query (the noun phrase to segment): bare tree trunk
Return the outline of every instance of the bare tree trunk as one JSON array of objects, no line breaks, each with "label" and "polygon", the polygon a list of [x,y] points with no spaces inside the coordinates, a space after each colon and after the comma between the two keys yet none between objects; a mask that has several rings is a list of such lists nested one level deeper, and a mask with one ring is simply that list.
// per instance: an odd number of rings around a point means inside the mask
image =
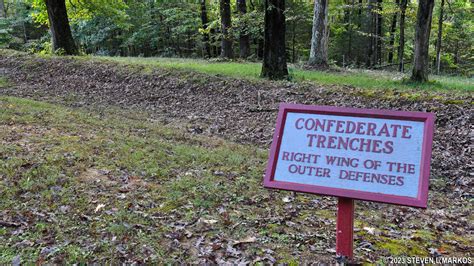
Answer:
[{"label": "bare tree trunk", "polygon": [[229,30],[231,26],[231,19],[230,0],[220,0],[220,5],[221,27],[221,32],[222,36],[221,43],[221,57],[226,58],[233,58],[232,39],[230,35]]},{"label": "bare tree trunk", "polygon": [[288,72],[286,59],[285,38],[286,29],[285,20],[285,0],[265,0],[265,15],[264,52],[261,76],[271,79],[284,79],[288,77]]},{"label": "bare tree trunk", "polygon": [[351,0],[351,5],[350,10],[348,16],[348,44],[347,57],[347,61],[350,63],[352,60],[352,45],[353,33],[352,16],[354,8],[354,0]]},{"label": "bare tree trunk", "polygon": [[[363,21],[363,14],[362,16],[363,10],[363,2],[362,0],[358,0],[357,9],[357,31],[362,31]],[[364,56],[360,53],[355,54],[357,55],[353,55],[355,58],[355,63],[358,67],[361,65],[361,61],[363,61]],[[363,37],[364,39],[366,38],[364,37]]]},{"label": "bare tree trunk", "polygon": [[328,67],[328,41],[329,37],[328,24],[328,0],[315,0],[312,33],[311,46],[309,62],[307,62],[311,65],[321,67]]},{"label": "bare tree trunk", "polygon": [[[393,57],[395,49],[394,45],[395,41],[395,34],[397,22],[398,12],[395,12],[392,17],[392,20],[390,30],[389,46],[388,63],[391,64],[393,63]],[[396,7],[398,8],[399,6],[399,0],[395,0]]]},{"label": "bare tree trunk", "polygon": [[374,62],[377,66],[382,64],[382,48],[383,44],[382,40],[383,34],[383,17],[381,13],[382,13],[382,0],[377,0],[377,4],[376,9],[377,11],[375,15],[376,24],[375,22],[376,29],[375,34],[376,32],[375,41],[375,47],[376,57],[374,61]]},{"label": "bare tree trunk", "polygon": [[455,47],[454,62],[455,65],[459,64],[459,44],[460,43],[456,42]]},{"label": "bare tree trunk", "polygon": [[[201,19],[202,27],[206,32],[206,30],[208,26],[208,20],[206,4],[206,0],[200,0],[201,8]],[[209,42],[209,33],[204,33],[203,36],[203,41],[206,57],[210,58],[211,56],[211,50]]]},{"label": "bare tree trunk", "polygon": [[65,0],[46,0],[46,4],[48,16],[52,38],[53,50],[63,49],[66,55],[74,55],[79,53],[73,39],[69,23],[65,2]]},{"label": "bare tree trunk", "polygon": [[[248,28],[245,24],[241,29],[241,30],[239,38],[240,58],[247,58],[250,54],[250,41],[249,36],[247,32]],[[237,7],[240,15],[242,16],[246,14],[247,12],[247,7],[246,0],[237,0]]]},{"label": "bare tree trunk", "polygon": [[381,13],[382,9],[382,0],[369,0],[368,12],[370,18],[369,22],[370,36],[370,40],[368,50],[367,67],[373,68],[375,65],[381,65],[382,35],[382,17]]},{"label": "bare tree trunk", "polygon": [[363,0],[358,0],[358,24],[357,24],[359,29],[361,28],[362,24],[362,18],[363,4]]},{"label": "bare tree trunk", "polygon": [[174,41],[176,51],[177,51],[179,57],[183,57],[182,48],[181,50],[180,41],[180,36],[178,33],[177,38],[175,43]]},{"label": "bare tree trunk", "polygon": [[441,56],[442,34],[443,26],[443,17],[445,0],[441,0],[440,12],[439,16],[438,25],[438,33],[436,47],[436,73],[439,74],[440,72],[440,68],[441,60],[440,56]]},{"label": "bare tree trunk", "polygon": [[293,21],[292,30],[292,62],[295,63],[296,61],[296,33],[297,21]]},{"label": "bare tree trunk", "polygon": [[264,32],[262,32],[258,35],[262,36],[257,40],[257,58],[259,59],[263,59],[264,55]]},{"label": "bare tree trunk", "polygon": [[211,57],[215,57],[219,56],[219,49],[217,44],[219,40],[217,38],[216,34],[216,30],[213,28],[211,28],[210,31],[211,50]]},{"label": "bare tree trunk", "polygon": [[26,27],[26,23],[24,20],[22,23],[23,36],[23,40],[25,44],[26,44],[28,40],[28,36]]},{"label": "bare tree trunk", "polygon": [[0,18],[3,18],[1,17],[6,18],[7,16],[5,7],[5,3],[4,0],[0,0]]},{"label": "bare tree trunk", "polygon": [[398,52],[399,70],[400,72],[404,72],[404,58],[405,38],[405,26],[406,10],[408,2],[408,0],[401,0],[400,13],[400,26],[399,47]]},{"label": "bare tree trunk", "polygon": [[413,66],[412,75],[410,79],[413,81],[421,82],[425,82],[428,80],[429,48],[429,42],[431,26],[432,14],[433,9],[434,5],[434,0],[419,0],[419,4],[417,14],[417,19],[415,29],[415,44]]},{"label": "bare tree trunk", "polygon": [[366,67],[371,68],[375,63],[376,51],[376,18],[375,18],[376,0],[368,0],[368,5],[367,9],[368,17],[368,21],[367,25],[369,36],[367,44],[368,45],[367,50],[367,54]]},{"label": "bare tree trunk", "polygon": [[[258,28],[258,32],[256,36],[253,41],[255,45],[255,52],[256,58],[260,60],[263,59],[264,49],[264,29]],[[254,1],[250,0],[249,0],[250,6],[254,11],[264,11],[265,5],[265,1],[260,1],[260,0],[255,3]]]}]

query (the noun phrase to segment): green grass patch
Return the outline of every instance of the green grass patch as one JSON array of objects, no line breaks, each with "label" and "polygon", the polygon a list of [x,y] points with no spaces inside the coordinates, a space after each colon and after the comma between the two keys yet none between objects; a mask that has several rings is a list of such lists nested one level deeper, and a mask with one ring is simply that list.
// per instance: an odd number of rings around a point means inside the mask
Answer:
[{"label": "green grass patch", "polygon": [[[406,81],[407,75],[396,72],[361,70],[341,70],[341,72],[330,72],[309,70],[305,70],[295,66],[290,66],[289,71],[292,79],[298,82],[304,81],[308,81],[323,85],[351,86],[359,88],[370,89],[411,89],[445,91],[474,91],[474,83],[473,79],[460,77],[431,76],[432,81],[425,83],[414,83]],[[134,66],[142,66],[147,71],[157,68],[164,68],[197,71],[203,73],[214,75],[222,75],[237,78],[242,78],[254,80],[259,79],[261,68],[261,63],[241,62],[215,62],[198,59],[156,58],[122,57],[97,57],[85,56],[87,57],[75,57],[88,60],[92,58],[98,60],[112,62]]]},{"label": "green grass patch", "polygon": [[[0,264],[10,263],[16,255],[20,255],[23,263],[33,263],[37,261],[51,261],[84,262],[99,258],[109,261],[119,261],[123,252],[134,256],[153,258],[153,261],[170,262],[173,251],[166,251],[173,240],[162,236],[176,229],[171,226],[175,220],[185,222],[195,219],[201,212],[218,216],[217,207],[225,203],[240,204],[255,195],[256,191],[268,193],[259,186],[267,152],[254,147],[238,145],[218,139],[188,135],[174,128],[164,127],[158,123],[146,122],[146,115],[125,113],[119,114],[84,112],[40,102],[9,97],[0,97],[0,209],[9,211],[0,219],[14,223],[22,221],[23,234],[15,233],[16,227],[0,228]],[[229,231],[228,239],[237,239],[244,230]],[[168,216],[173,220],[152,218]],[[175,255],[186,257],[178,251]]]},{"label": "green grass patch", "polygon": [[7,79],[4,77],[0,76],[0,88],[2,87],[6,87],[8,84]]},{"label": "green grass patch", "polygon": [[387,252],[393,256],[428,256],[428,250],[422,245],[414,241],[403,239],[390,239],[388,238],[383,241],[377,244],[378,248]]}]

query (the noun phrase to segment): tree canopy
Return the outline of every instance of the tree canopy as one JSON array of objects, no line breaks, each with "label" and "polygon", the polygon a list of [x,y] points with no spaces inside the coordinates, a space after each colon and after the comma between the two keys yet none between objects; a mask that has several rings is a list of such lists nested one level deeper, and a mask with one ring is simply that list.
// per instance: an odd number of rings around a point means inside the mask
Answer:
[{"label": "tree canopy", "polygon": [[[236,1],[198,0],[182,0],[172,1],[150,0],[129,1],[125,0],[67,0],[66,5],[73,36],[80,52],[88,54],[119,56],[207,57],[221,57],[222,44],[226,44],[227,54],[250,60],[259,60],[263,59],[265,1],[260,0]],[[406,1],[406,12],[402,12],[404,0],[332,0],[328,6],[328,28],[329,34],[327,55],[329,64],[346,67],[365,67],[373,69],[398,69],[399,62],[410,65],[413,61],[415,46],[415,29],[418,1]],[[428,51],[428,67],[435,73],[437,68],[437,38],[439,34],[442,40],[439,50],[440,73],[472,76],[473,72],[474,14],[471,1],[465,0],[445,0],[443,8],[440,0],[435,0]],[[51,52],[51,45],[47,8],[44,0],[3,0],[6,18],[0,18],[0,45],[23,50],[47,53]],[[293,63],[306,63],[310,56],[314,9],[314,1],[287,0],[285,12],[286,20],[286,61]],[[229,2],[231,25],[222,28],[221,2]],[[204,5],[206,13],[206,19],[203,24],[202,9]],[[242,37],[247,39],[248,47],[241,42]],[[438,21],[442,8],[443,12],[440,25]],[[242,1],[246,9],[242,13]],[[404,66],[404,70],[409,71],[410,67]],[[240,49],[248,49],[241,54]]]}]

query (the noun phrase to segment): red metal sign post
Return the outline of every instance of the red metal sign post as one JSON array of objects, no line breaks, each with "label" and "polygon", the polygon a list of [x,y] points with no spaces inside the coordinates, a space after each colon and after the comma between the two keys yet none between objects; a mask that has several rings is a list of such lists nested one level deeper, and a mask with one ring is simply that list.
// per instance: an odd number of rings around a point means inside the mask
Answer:
[{"label": "red metal sign post", "polygon": [[354,214],[354,210],[355,204],[353,199],[340,197],[338,199],[337,223],[336,228],[337,233],[336,236],[336,254],[339,256],[343,256],[352,259],[353,255],[353,236]]}]

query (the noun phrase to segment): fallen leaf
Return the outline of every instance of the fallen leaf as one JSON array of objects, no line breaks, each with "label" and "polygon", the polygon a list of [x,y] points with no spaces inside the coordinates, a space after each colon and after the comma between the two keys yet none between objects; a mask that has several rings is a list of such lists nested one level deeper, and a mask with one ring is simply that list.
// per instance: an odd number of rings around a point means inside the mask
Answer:
[{"label": "fallen leaf", "polygon": [[327,250],[326,248],[326,252],[331,253],[336,253],[336,250],[332,248],[328,248]]},{"label": "fallen leaf", "polygon": [[242,239],[235,242],[234,243],[233,245],[236,245],[246,243],[251,243],[256,242],[257,238],[252,236],[248,236],[248,237]]},{"label": "fallen leaf", "polygon": [[293,201],[293,198],[289,196],[285,197],[281,200],[285,203],[288,203]]},{"label": "fallen leaf", "polygon": [[100,211],[101,209],[105,207],[105,205],[103,204],[98,204],[96,208],[95,207],[95,211],[96,213]]},{"label": "fallen leaf", "polygon": [[207,224],[214,224],[218,222],[217,220],[209,219],[211,220],[202,219],[202,223],[203,222]]},{"label": "fallen leaf", "polygon": [[375,228],[371,227],[364,227],[362,228],[370,234],[373,235],[380,235],[380,231]]}]

